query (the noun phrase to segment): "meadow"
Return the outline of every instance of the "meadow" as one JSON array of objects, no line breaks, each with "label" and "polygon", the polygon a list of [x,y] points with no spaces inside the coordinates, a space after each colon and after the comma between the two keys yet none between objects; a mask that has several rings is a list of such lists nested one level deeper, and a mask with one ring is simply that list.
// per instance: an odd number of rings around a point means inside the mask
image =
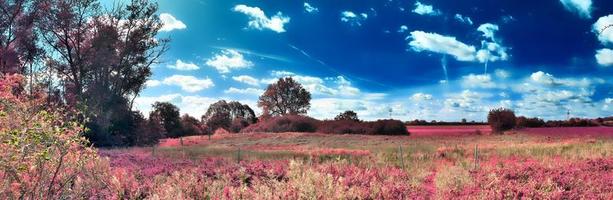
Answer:
[{"label": "meadow", "polygon": [[444,126],[430,127],[408,126],[411,136],[348,135],[313,133],[270,133],[214,134],[210,139],[206,136],[191,136],[178,139],[163,139],[157,147],[149,147],[99,150],[99,154],[109,159],[111,168],[122,185],[121,198],[184,199],[458,199],[613,199],[613,127],[551,128],[532,128],[509,131],[502,135],[488,133],[488,126]]}]

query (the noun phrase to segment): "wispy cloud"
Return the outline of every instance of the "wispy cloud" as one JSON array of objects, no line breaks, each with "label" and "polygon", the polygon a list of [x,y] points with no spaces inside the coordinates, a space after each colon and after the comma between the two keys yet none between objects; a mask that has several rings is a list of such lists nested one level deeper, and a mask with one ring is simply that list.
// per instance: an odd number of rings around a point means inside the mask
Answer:
[{"label": "wispy cloud", "polygon": [[181,87],[181,89],[187,92],[196,92],[209,88],[213,87],[215,85],[211,79],[207,78],[203,79],[199,79],[193,76],[177,75],[172,75],[172,76],[165,78],[162,82],[163,84],[168,85],[172,85]]},{"label": "wispy cloud", "polygon": [[580,17],[585,18],[591,18],[592,5],[592,1],[590,0],[560,0],[560,1],[567,10],[575,13],[579,15]]}]

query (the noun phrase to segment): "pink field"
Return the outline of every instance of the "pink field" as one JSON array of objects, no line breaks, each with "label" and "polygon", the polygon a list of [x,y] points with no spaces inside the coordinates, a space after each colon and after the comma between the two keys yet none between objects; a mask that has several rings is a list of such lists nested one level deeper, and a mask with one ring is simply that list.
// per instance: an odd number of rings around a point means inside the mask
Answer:
[{"label": "pink field", "polygon": [[521,130],[529,134],[547,136],[573,137],[613,137],[613,127],[607,127],[601,126],[603,127],[568,127],[546,128],[528,128]]},{"label": "pink field", "polygon": [[411,136],[454,136],[475,135],[487,135],[491,133],[491,128],[486,125],[479,125],[461,126],[406,126]]}]

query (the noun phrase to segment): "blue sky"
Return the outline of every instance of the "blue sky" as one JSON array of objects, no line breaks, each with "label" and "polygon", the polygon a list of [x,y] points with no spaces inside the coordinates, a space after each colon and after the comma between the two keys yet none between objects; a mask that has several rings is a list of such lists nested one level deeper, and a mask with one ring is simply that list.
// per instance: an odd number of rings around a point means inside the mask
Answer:
[{"label": "blue sky", "polygon": [[153,75],[146,88],[136,100],[137,108],[147,114],[154,101],[169,101],[178,105],[182,112],[198,117],[202,115],[210,104],[220,99],[235,100],[248,104],[258,112],[257,99],[269,83],[280,77],[293,76],[312,93],[311,109],[308,114],[319,119],[330,118],[345,110],[355,110],[362,119],[390,118],[390,112],[393,118],[405,120],[419,119],[457,121],[463,118],[480,121],[485,119],[488,110],[497,107],[513,108],[517,114],[548,119],[565,118],[568,109],[574,117],[613,116],[613,0],[558,0],[522,2],[511,0],[436,1],[364,0],[257,1],[243,0],[159,0],[159,15],[165,25],[159,37],[171,37],[170,49],[164,57],[161,64],[155,66]]}]

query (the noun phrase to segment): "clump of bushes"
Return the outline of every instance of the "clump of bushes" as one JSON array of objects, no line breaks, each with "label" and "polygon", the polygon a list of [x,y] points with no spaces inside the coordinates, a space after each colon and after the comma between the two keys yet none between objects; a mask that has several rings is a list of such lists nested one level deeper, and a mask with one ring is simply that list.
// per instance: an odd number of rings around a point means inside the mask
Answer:
[{"label": "clump of bushes", "polygon": [[488,123],[491,127],[493,132],[498,133],[500,133],[504,131],[509,130],[514,128],[516,124],[516,117],[513,111],[509,109],[503,108],[499,108],[491,110],[490,111],[487,118],[488,119]]},{"label": "clump of bushes", "polygon": [[285,115],[281,116],[276,116],[250,125],[242,130],[240,131],[244,133],[255,132],[272,132],[276,133],[283,132],[313,132],[317,131],[318,124],[317,120],[310,117],[299,115]]},{"label": "clump of bushes", "polygon": [[546,124],[545,123],[542,119],[536,118],[529,118],[522,116],[520,116],[516,118],[516,123],[515,127],[518,128],[531,128],[542,127]]},{"label": "clump of bushes", "polygon": [[403,122],[398,120],[387,119],[385,120],[378,120],[374,122],[367,122],[369,123],[373,130],[372,134],[389,135],[408,135],[409,133],[406,127]]}]

